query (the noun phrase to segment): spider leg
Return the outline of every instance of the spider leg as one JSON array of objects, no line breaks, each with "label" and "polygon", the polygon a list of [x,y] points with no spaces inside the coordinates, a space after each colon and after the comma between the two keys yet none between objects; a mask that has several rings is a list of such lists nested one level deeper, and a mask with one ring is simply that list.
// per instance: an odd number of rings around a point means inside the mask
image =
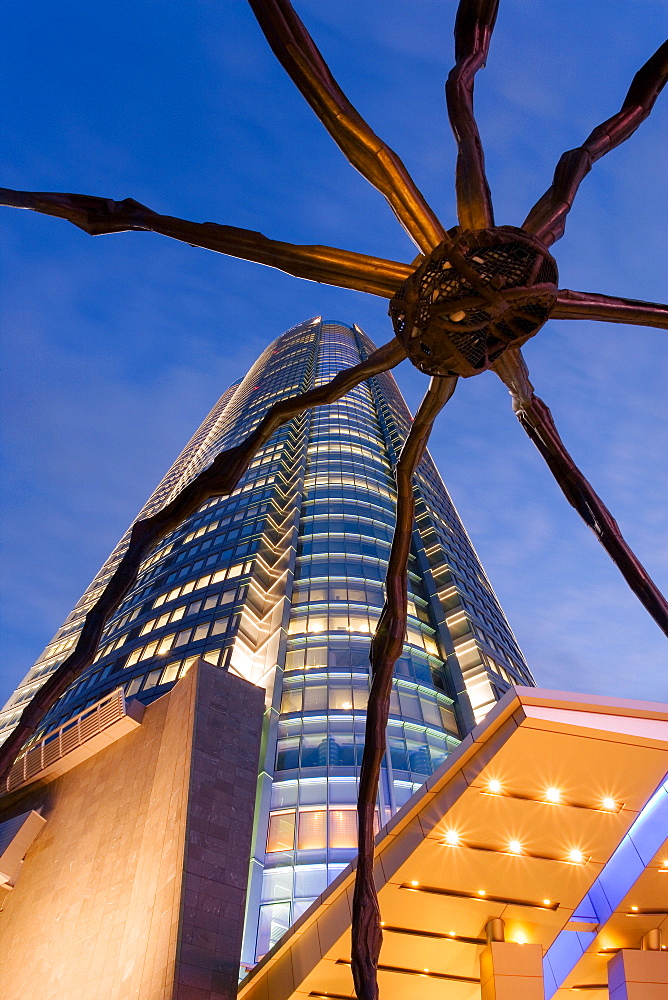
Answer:
[{"label": "spider leg", "polygon": [[589,293],[563,289],[559,289],[557,300],[550,314],[550,319],[586,319],[646,326],[668,329],[668,305],[620,297],[607,296],[599,293]]},{"label": "spider leg", "polygon": [[386,578],[386,599],[371,648],[371,690],[368,703],[364,751],[361,769],[358,802],[359,843],[352,916],[352,969],[358,1000],[377,1000],[378,992],[376,973],[382,938],[378,903],[373,877],[374,839],[374,823],[380,768],[385,749],[393,669],[404,643],[407,618],[407,564],[412,534],[414,508],[413,475],[423,455],[435,418],[454,392],[458,378],[433,378],[417,413],[396,467],[397,495],[396,524]]},{"label": "spider leg", "polygon": [[225,496],[233,491],[258,450],[280,426],[306,409],[335,402],[359,384],[374,375],[393,368],[405,358],[405,352],[398,340],[394,339],[370,355],[366,360],[337,374],[330,382],[294,397],[280,401],[270,408],[256,429],[245,441],[219,454],[212,463],[187,485],[157,513],[134,523],[126,551],[95,604],[86,615],[80,635],[72,652],[33,697],[23,712],[16,727],[0,749],[0,788],[5,781],[17,754],[25,742],[35,731],[44,716],[68,687],[91,663],[97,649],[105,623],[116,610],[136,579],[143,559],[155,544],[197,510],[204,501],[215,496]]},{"label": "spider leg", "polygon": [[531,210],[522,227],[538,237],[549,247],[564,234],[566,216],[571,208],[580,183],[590,170],[594,162],[630,137],[650,113],[657,98],[668,78],[668,41],[666,41],[648,61],[643,65],[634,78],[620,111],[603,123],[596,127],[581,146],[564,153],[558,163],[551,186]]},{"label": "spider leg", "polygon": [[91,235],[98,235],[129,231],[151,231],[195,246],[273,267],[300,278],[366,292],[390,299],[413,270],[410,265],[329,247],[316,245],[295,245],[271,240],[257,232],[208,222],[198,223],[158,214],[131,199],[119,201],[84,195],[62,193],[24,192],[0,189],[0,205],[29,209],[65,219]]},{"label": "spider leg", "polygon": [[428,253],[448,238],[445,230],[415,184],[403,163],[394,151],[376,135],[346,97],[334,79],[326,63],[311,37],[288,0],[248,0],[253,12],[275,55],[351,164],[375,187],[385,196],[400,222],[422,252]]},{"label": "spider leg", "polygon": [[455,22],[455,53],[456,63],[448,78],[445,89],[449,120],[458,144],[456,175],[457,212],[461,227],[465,229],[482,229],[495,225],[490,190],[485,174],[483,149],[473,111],[473,94],[475,74],[485,65],[497,14],[499,0],[461,0]]},{"label": "spider leg", "polygon": [[534,393],[525,362],[519,349],[508,349],[495,363],[494,370],[508,388],[513,401],[513,408],[521,424],[542,455],[566,498],[596,535],[621,572],[627,583],[662,630],[668,635],[668,604],[624,539],[614,518],[575,464],[560,438],[549,408]]}]

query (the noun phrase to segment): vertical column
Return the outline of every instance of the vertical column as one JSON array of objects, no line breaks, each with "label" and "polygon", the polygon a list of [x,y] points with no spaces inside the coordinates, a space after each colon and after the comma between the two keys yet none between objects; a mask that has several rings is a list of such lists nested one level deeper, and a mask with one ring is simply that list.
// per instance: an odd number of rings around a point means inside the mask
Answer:
[{"label": "vertical column", "polygon": [[480,956],[481,988],[481,1000],[544,1000],[544,993],[541,945],[535,944],[521,944],[505,941],[504,921],[496,917],[486,924],[487,945]]},{"label": "vertical column", "polygon": [[197,693],[194,708],[194,720],[183,868],[184,892],[181,908],[172,1000],[232,1000],[236,997],[260,742],[264,704],[264,691],[199,659],[192,669],[197,672]]},{"label": "vertical column", "polygon": [[646,934],[641,941],[641,950],[623,949],[613,957],[608,964],[608,987],[610,1000],[664,1000],[668,995],[668,952],[661,951],[661,936],[660,929],[654,929]]}]

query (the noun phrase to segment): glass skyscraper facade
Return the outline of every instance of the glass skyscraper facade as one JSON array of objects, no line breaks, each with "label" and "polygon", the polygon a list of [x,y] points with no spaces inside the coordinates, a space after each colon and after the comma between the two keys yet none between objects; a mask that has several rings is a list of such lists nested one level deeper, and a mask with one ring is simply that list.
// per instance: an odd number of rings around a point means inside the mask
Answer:
[{"label": "glass skyscraper facade", "polygon": [[[266,718],[257,797],[244,961],[252,965],[356,854],[356,785],[362,752],[369,681],[369,644],[380,614],[395,511],[394,467],[412,418],[390,373],[370,378],[333,405],[307,411],[281,427],[257,454],[232,496],[208,501],[146,556],[134,587],[107,626],[94,663],[51,710],[35,740],[117,687],[147,703],[164,694],[199,656],[266,689]],[[396,667],[377,822],[382,827],[511,684],[534,683],[486,576],[431,458],[426,454],[415,477],[416,513],[409,567],[409,616],[405,647]],[[222,450],[247,437],[272,403],[328,381],[340,370],[366,358],[375,347],[358,327],[316,318],[296,326],[271,343],[246,376],[226,391],[141,511],[142,518],[168,502]],[[0,742],[11,730],[27,701],[70,652],[85,616],[124,552],[129,530],[0,714]]]}]

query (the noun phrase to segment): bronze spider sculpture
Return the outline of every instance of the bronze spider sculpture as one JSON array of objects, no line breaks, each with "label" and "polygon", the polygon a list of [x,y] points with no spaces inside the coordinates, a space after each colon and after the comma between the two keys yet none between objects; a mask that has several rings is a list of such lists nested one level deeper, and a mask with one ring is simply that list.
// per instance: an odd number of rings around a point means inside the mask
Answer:
[{"label": "bronze spider sculpture", "polygon": [[550,187],[520,227],[495,226],[482,148],[473,112],[473,88],[476,71],[485,65],[499,0],[460,0],[455,25],[455,64],[446,84],[448,114],[458,145],[456,180],[458,226],[446,231],[429,207],[396,154],[377,137],[345,97],[288,0],[248,0],[273,51],[353,166],[382,193],[421,252],[411,265],[322,246],[296,246],[270,240],[258,233],[210,223],[199,224],[160,215],[130,199],[120,202],[83,195],[0,191],[0,203],[62,217],[92,235],[133,230],[153,231],[190,244],[272,266],[299,277],[367,292],[389,299],[395,337],[360,364],[338,374],[329,384],[274,405],[248,440],[224,452],[156,515],[135,523],[126,552],[95,606],[89,611],[74,650],[35,695],[0,752],[0,772],[6,775],[17,753],[58,698],[93,659],[105,624],[128,592],[149,549],[211,497],[231,493],[257,451],[281,424],[308,408],[334,402],[368,377],[394,367],[407,357],[432,379],[405,443],[397,467],[397,520],[386,580],[386,601],[371,649],[372,682],[358,804],[359,848],[353,916],[353,973],[358,1000],[377,1000],[376,970],[383,937],[373,879],[373,823],[380,765],[384,750],[393,666],[403,647],[407,608],[406,571],[413,518],[412,477],[426,446],[434,420],[453,393],[458,380],[492,369],[509,388],[518,419],[545,459],[567,499],[595,533],[647,610],[668,634],[668,605],[620,534],[613,518],[566,451],[546,405],[533,392],[520,346],[537,333],[548,319],[589,319],[668,328],[668,305],[559,289],[557,267],[549,249],[561,235],[578,186],[596,160],[629,137],[649,113],[668,76],[668,42],[638,71],[620,111],[595,129],[582,145],[562,155]]}]

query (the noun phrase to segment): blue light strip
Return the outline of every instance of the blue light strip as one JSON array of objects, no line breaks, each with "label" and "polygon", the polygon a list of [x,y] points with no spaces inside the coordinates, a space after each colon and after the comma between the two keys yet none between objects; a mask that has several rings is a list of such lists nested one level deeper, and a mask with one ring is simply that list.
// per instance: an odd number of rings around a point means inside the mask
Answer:
[{"label": "blue light strip", "polygon": [[[573,919],[596,921],[600,928],[605,924],[657,853],[668,834],[668,775],[657,791],[649,800],[573,914]],[[562,930],[546,954],[543,961],[546,1000],[550,999],[563,984],[598,932],[593,930],[587,932]]]}]

